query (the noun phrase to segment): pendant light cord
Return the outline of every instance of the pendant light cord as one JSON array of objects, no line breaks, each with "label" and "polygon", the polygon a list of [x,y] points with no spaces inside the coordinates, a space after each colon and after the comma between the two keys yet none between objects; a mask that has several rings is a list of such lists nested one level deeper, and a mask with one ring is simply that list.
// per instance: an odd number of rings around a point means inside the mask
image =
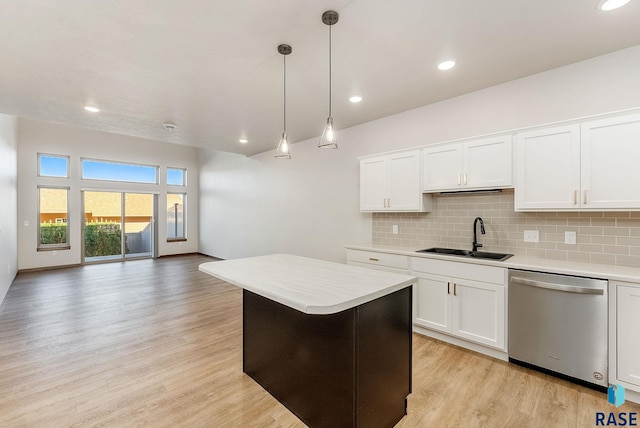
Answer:
[{"label": "pendant light cord", "polygon": [[332,109],[332,44],[331,33],[332,33],[331,29],[332,25],[329,25],[329,117],[331,117]]},{"label": "pendant light cord", "polygon": [[283,132],[286,133],[286,55],[283,55],[283,65],[284,71],[283,76],[283,88],[284,86],[283,95]]}]

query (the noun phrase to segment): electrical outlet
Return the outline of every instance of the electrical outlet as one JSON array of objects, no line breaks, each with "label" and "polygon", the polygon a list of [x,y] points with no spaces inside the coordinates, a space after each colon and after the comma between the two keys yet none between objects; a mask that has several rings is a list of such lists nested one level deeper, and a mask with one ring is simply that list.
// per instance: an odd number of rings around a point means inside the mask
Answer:
[{"label": "electrical outlet", "polygon": [[29,226],[29,220],[24,220],[24,226],[27,227]]},{"label": "electrical outlet", "polygon": [[577,235],[575,231],[565,231],[565,244],[575,245],[577,242]]},{"label": "electrical outlet", "polygon": [[399,232],[399,230],[398,225],[393,225],[392,228],[392,233],[394,234],[398,234]]},{"label": "electrical outlet", "polygon": [[536,243],[539,242],[539,231],[535,230],[524,230],[524,242],[532,242]]}]

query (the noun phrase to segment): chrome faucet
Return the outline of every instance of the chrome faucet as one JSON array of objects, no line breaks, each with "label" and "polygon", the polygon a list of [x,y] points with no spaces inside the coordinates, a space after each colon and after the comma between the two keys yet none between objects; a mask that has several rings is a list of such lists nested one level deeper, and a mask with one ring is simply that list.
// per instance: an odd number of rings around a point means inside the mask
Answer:
[{"label": "chrome faucet", "polygon": [[473,240],[472,247],[473,245],[472,251],[476,252],[478,248],[483,246],[483,244],[479,244],[477,241],[477,234],[476,232],[478,220],[480,223],[480,230],[483,235],[486,233],[485,231],[483,219],[481,217],[477,217],[474,219],[473,228]]}]

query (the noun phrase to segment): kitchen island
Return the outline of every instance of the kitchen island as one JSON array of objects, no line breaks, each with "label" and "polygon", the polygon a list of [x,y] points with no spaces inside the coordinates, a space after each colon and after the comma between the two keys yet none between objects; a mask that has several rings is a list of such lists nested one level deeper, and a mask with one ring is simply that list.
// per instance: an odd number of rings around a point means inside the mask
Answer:
[{"label": "kitchen island", "polygon": [[243,370],[310,427],[392,427],[406,414],[406,398],[411,391],[411,363],[412,285],[417,278],[408,276],[284,254],[204,263],[198,267],[201,271],[243,288]]}]

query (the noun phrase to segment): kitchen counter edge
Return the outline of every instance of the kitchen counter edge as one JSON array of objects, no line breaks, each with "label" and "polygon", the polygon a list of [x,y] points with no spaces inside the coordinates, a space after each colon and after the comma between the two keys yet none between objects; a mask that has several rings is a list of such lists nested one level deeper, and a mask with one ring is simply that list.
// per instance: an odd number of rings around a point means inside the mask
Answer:
[{"label": "kitchen counter edge", "polygon": [[520,269],[569,275],[607,279],[613,281],[623,281],[640,283],[640,268],[625,266],[558,260],[516,255],[504,261],[484,260],[428,253],[417,253],[421,248],[414,249],[409,247],[395,246],[380,244],[365,243],[344,245],[346,249],[367,251],[441,260],[452,262],[466,263],[514,269]]}]

